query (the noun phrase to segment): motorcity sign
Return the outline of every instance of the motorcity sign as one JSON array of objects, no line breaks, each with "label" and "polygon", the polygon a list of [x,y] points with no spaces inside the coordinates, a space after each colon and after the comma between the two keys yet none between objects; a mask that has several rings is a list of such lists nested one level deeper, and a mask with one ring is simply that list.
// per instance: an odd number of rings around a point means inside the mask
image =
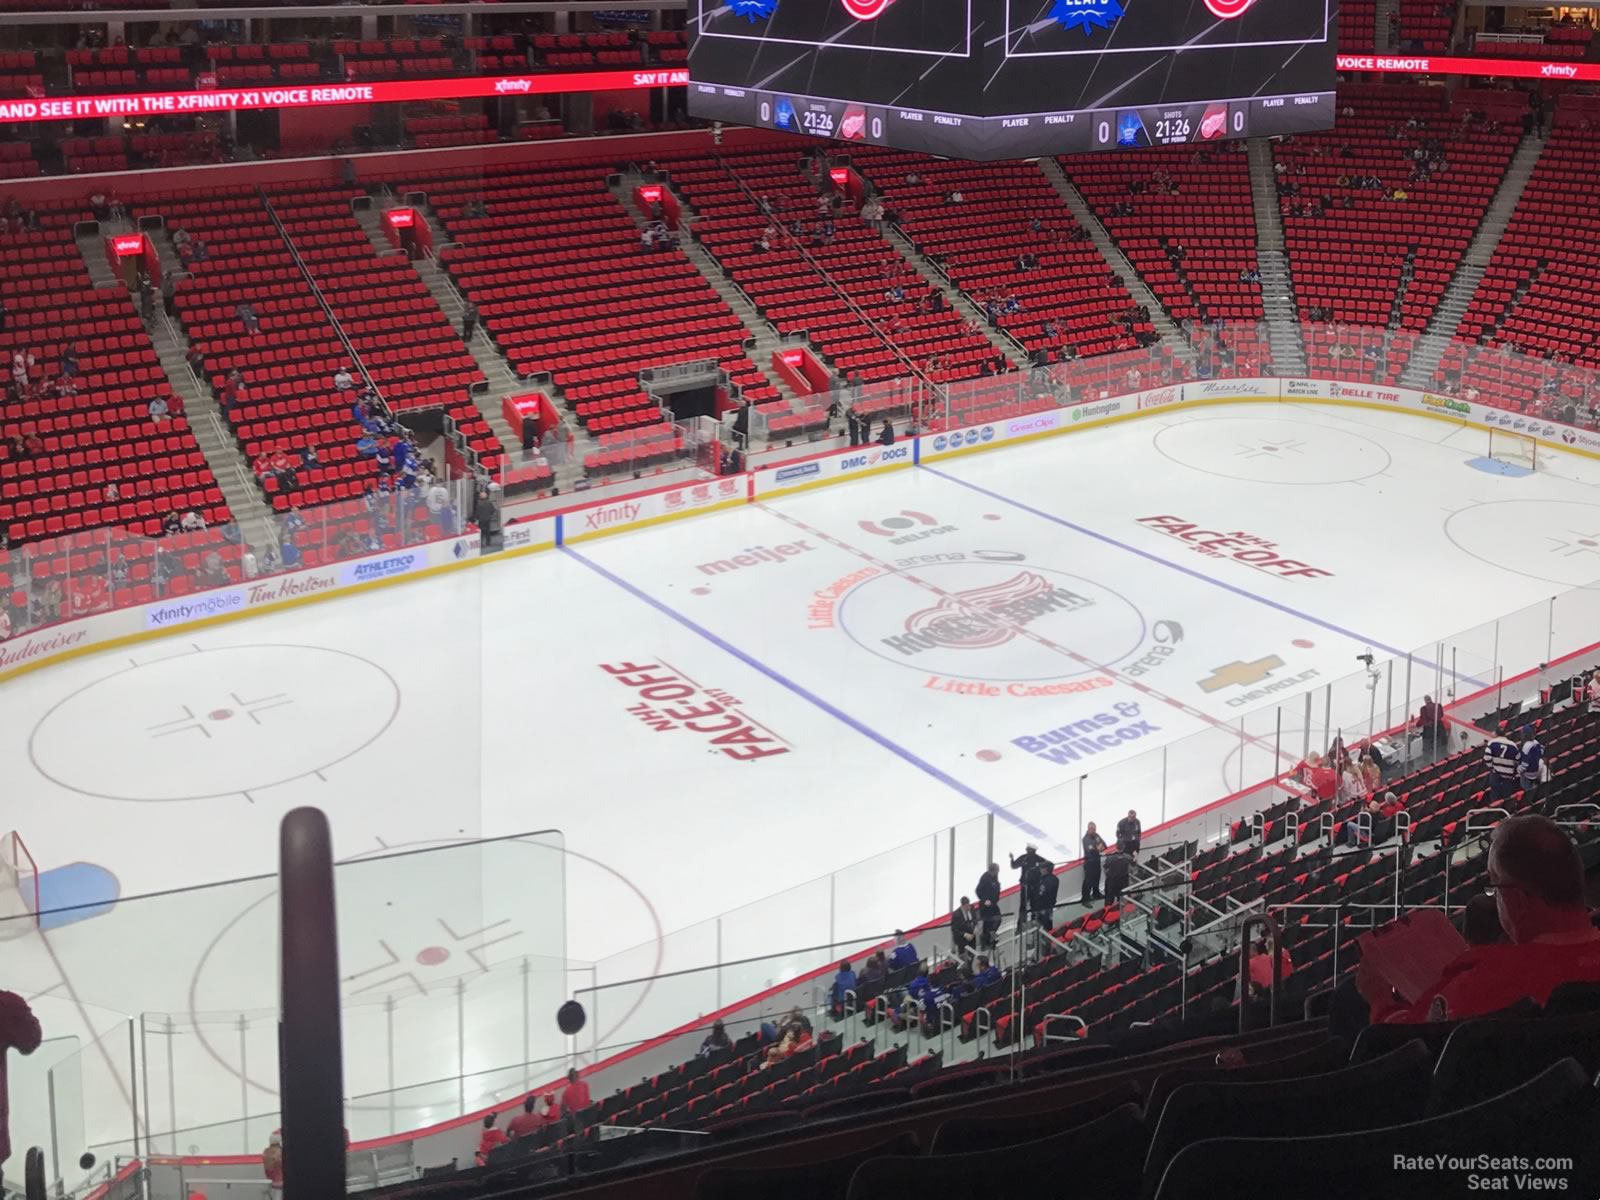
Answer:
[{"label": "motorcity sign", "polygon": [[567,72],[542,75],[457,77],[356,83],[275,86],[256,89],[207,90],[81,95],[0,101],[0,123],[74,120],[101,117],[140,117],[270,109],[317,107],[361,103],[395,103],[493,97],[506,94],[524,95],[635,89],[688,85],[687,68],[668,69]]}]

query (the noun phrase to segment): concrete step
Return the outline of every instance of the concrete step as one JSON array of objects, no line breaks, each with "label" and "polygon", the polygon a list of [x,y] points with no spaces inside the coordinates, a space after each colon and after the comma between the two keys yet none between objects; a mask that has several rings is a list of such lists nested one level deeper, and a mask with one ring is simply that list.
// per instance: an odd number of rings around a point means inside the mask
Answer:
[{"label": "concrete step", "polygon": [[1257,267],[1260,273],[1263,309],[1268,325],[1268,341],[1278,373],[1305,374],[1307,367],[1293,292],[1293,283],[1286,252],[1270,144],[1262,139],[1253,139],[1247,145],[1252,184],[1252,199],[1257,229]]}]

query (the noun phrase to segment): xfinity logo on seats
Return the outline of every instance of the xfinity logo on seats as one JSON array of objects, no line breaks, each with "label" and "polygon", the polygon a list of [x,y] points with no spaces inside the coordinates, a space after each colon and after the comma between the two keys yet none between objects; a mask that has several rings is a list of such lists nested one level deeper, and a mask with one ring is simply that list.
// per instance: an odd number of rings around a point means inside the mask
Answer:
[{"label": "xfinity logo on seats", "polygon": [[1105,712],[1034,735],[1012,738],[1012,744],[1047,761],[1062,765],[1075,762],[1128,742],[1159,732],[1160,728],[1140,718],[1140,705],[1134,702],[1119,702],[1113,706],[1114,711]]}]

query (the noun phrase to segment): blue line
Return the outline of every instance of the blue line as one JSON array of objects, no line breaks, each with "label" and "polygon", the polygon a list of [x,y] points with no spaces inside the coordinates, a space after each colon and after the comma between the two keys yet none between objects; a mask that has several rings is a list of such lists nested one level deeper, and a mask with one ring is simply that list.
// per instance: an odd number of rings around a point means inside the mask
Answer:
[{"label": "blue line", "polygon": [[825,700],[631,583],[596,563],[570,546],[564,549],[569,556],[655,610],[693,632],[727,654],[737,659],[886,750],[974,803],[1033,837],[1048,838],[1047,834],[1009,811]]},{"label": "blue line", "polygon": [[[1406,652],[1258,594],[1174,562],[1106,535],[930,466],[923,465],[922,469],[938,477],[1109,545],[1133,554],[1211,585],[1268,606],[1366,645],[1373,646],[1398,659],[1410,657]],[[1480,688],[1488,686],[1484,681],[1444,669],[1444,673]],[[1442,670],[1438,665],[1418,657],[1414,660],[1429,669]]]}]

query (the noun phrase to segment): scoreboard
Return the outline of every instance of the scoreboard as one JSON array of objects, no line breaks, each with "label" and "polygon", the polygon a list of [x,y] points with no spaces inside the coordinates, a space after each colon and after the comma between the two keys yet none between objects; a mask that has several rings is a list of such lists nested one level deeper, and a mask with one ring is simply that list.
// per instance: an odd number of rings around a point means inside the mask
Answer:
[{"label": "scoreboard", "polygon": [[1265,136],[1332,128],[1335,115],[1334,90],[1336,0],[689,0],[689,106],[692,116],[969,159],[996,159]]}]

